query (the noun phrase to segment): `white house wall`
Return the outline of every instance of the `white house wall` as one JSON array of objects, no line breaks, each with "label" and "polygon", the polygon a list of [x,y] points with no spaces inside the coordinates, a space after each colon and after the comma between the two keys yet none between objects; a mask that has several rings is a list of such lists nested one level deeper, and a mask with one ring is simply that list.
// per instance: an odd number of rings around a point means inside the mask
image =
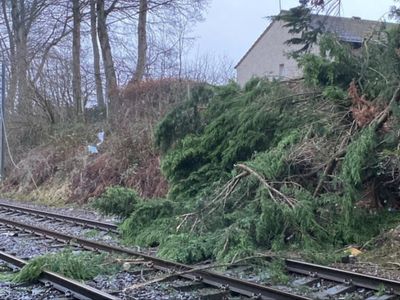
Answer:
[{"label": "white house wall", "polygon": [[283,27],[283,21],[274,21],[266,31],[253,46],[238,65],[236,66],[238,83],[242,86],[253,77],[281,78],[288,79],[298,78],[302,76],[302,73],[298,66],[296,61],[288,57],[287,53],[296,49],[285,44],[285,42],[294,36],[288,33],[288,28]]}]

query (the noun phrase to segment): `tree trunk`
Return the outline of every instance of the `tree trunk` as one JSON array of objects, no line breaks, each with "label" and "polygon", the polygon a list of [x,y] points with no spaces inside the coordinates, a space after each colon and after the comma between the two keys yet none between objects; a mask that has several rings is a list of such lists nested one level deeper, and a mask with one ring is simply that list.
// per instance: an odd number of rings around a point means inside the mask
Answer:
[{"label": "tree trunk", "polygon": [[80,60],[80,52],[81,48],[80,37],[80,24],[81,20],[79,0],[72,0],[73,24],[73,34],[72,57],[72,82],[73,96],[76,108],[76,114],[79,120],[83,115],[83,111],[84,111],[81,92],[81,83]]},{"label": "tree trunk", "polygon": [[147,53],[147,34],[146,30],[147,22],[147,16],[148,4],[147,0],[140,0],[139,14],[138,27],[138,53],[136,69],[134,79],[135,84],[142,81],[145,72]]},{"label": "tree trunk", "polygon": [[7,96],[7,107],[10,112],[14,112],[15,108],[15,101],[17,89],[17,77],[16,60],[15,39],[13,31],[10,24],[9,17],[7,13],[7,9],[6,0],[2,0],[2,5],[3,15],[4,21],[6,26],[10,49],[10,58],[9,56],[10,64],[10,69],[9,82]]},{"label": "tree trunk", "polygon": [[106,21],[106,17],[107,17],[104,6],[104,0],[97,0],[97,12],[98,34],[103,60],[106,82],[106,90],[109,104],[114,105],[118,103],[119,101],[118,87],[113,59],[111,49],[107,28]]},{"label": "tree trunk", "polygon": [[105,104],[102,85],[100,65],[100,56],[98,44],[97,39],[97,22],[96,9],[95,5],[97,0],[90,0],[90,15],[91,37],[93,53],[94,72],[96,88],[97,103],[100,109],[105,109]]},{"label": "tree trunk", "polygon": [[28,101],[29,95],[27,81],[28,83],[28,60],[27,41],[28,33],[26,25],[26,17],[25,4],[23,0],[18,1],[11,1],[11,10],[13,33],[14,31],[15,44],[16,66],[15,65],[16,73],[17,99],[17,110],[20,112],[25,112],[29,111],[30,101]]}]

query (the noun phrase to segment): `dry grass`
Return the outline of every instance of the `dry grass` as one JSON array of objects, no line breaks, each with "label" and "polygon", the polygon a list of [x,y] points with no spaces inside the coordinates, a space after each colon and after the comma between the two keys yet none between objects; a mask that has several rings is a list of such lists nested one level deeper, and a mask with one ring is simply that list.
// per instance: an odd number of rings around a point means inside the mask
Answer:
[{"label": "dry grass", "polygon": [[[164,115],[170,109],[185,99],[188,89],[194,83],[169,80],[146,81],[136,86],[128,86],[123,93],[123,101],[115,109],[109,123],[77,125],[75,129],[56,131],[50,136],[45,145],[35,147],[19,160],[17,168],[13,168],[0,189],[3,194],[12,195],[13,198],[36,199],[49,203],[71,202],[76,203],[86,203],[89,198],[100,196],[108,186],[120,185],[136,189],[140,196],[146,198],[161,197],[166,195],[168,188],[165,178],[161,175],[159,155],[153,146],[153,129],[155,125]],[[96,134],[102,127],[106,133],[106,139],[99,149],[99,154],[90,155],[87,151],[86,146],[94,142]],[[72,125],[65,128],[75,127]]]}]

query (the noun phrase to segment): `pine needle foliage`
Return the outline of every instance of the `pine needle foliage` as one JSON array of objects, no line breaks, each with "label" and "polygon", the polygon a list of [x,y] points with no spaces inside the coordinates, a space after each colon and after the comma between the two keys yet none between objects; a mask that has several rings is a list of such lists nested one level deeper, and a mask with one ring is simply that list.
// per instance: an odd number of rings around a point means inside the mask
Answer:
[{"label": "pine needle foliage", "polygon": [[146,201],[137,206],[135,211],[122,223],[120,228],[127,243],[138,244],[148,246],[157,246],[168,234],[172,229],[171,218],[175,213],[175,205],[172,201],[166,200],[154,199],[152,200]]},{"label": "pine needle foliage", "polygon": [[301,47],[293,53],[295,57],[308,50],[317,42],[318,35],[322,32],[322,27],[313,28],[311,25],[311,9],[305,6],[299,6],[292,8],[288,11],[281,12],[281,13],[273,19],[283,21],[284,27],[288,27],[288,32],[296,36],[288,40],[286,43],[290,45],[300,45]]},{"label": "pine needle foliage", "polygon": [[303,68],[305,80],[309,83],[315,85],[333,86],[346,89],[350,83],[360,72],[361,67],[360,59],[352,54],[350,45],[339,42],[337,38],[334,35],[326,34],[321,36],[319,43],[319,47],[320,51],[319,55],[309,53],[302,55],[299,59],[299,65]]},{"label": "pine needle foliage", "polygon": [[195,133],[200,132],[206,119],[202,112],[203,106],[206,106],[214,93],[210,86],[204,85],[200,85],[188,91],[188,99],[170,112],[164,119],[163,123],[156,127],[155,136],[155,143],[161,151],[166,152],[169,148],[173,146],[175,142],[190,133]]},{"label": "pine needle foliage", "polygon": [[[171,184],[169,198],[179,204],[181,216],[188,212],[193,212],[197,216],[184,221],[176,211],[170,216],[163,217],[147,227],[152,234],[144,229],[148,236],[154,237],[159,234],[160,256],[187,262],[191,262],[208,258],[214,258],[221,261],[233,261],[249,255],[261,247],[267,247],[292,241],[301,242],[305,237],[311,240],[316,237],[327,236],[326,232],[318,225],[310,192],[299,187],[284,184],[277,188],[282,192],[300,199],[295,210],[276,204],[259,181],[250,176],[240,182],[233,193],[226,198],[222,206],[216,204],[209,210],[209,203],[218,195],[221,185],[239,172],[233,169],[236,162],[243,162],[269,181],[280,180],[287,177],[293,170],[289,157],[293,147],[307,136],[324,135],[331,132],[332,120],[338,116],[334,113],[321,119],[321,112],[311,108],[321,100],[318,96],[308,98],[307,102],[279,83],[254,79],[247,84],[243,90],[230,86],[217,88],[204,113],[205,122],[197,133],[192,131],[173,144],[167,152],[162,162],[162,169]],[[135,212],[123,226],[133,221],[132,225],[125,227],[127,233],[131,234],[137,243],[143,235],[135,230],[138,216]],[[169,223],[170,227],[163,232],[159,229]],[[162,121],[159,128],[164,126]]]},{"label": "pine needle foliage", "polygon": [[135,209],[138,204],[143,201],[139,196],[136,191],[132,189],[121,187],[109,187],[101,196],[97,198],[92,202],[92,206],[100,212],[105,215],[113,215],[118,216],[122,218],[127,218]]},{"label": "pine needle foliage", "polygon": [[[230,85],[216,90],[216,96],[211,99],[208,107],[204,114],[208,116],[208,122],[201,133],[197,134],[190,133],[177,142],[175,146],[168,151],[162,162],[162,170],[171,184],[170,196],[174,198],[192,197],[199,191],[203,190],[212,182],[227,178],[235,163],[249,159],[256,153],[268,148],[275,138],[284,131],[286,127],[296,126],[296,119],[289,116],[281,116],[280,112],[290,107],[294,97],[288,96],[289,91],[277,83],[257,80],[253,80],[247,84],[243,92]],[[162,121],[159,128],[164,126]]]},{"label": "pine needle foliage", "polygon": [[198,236],[193,234],[187,233],[180,233],[182,234],[171,235],[167,238],[163,240],[162,245],[158,254],[163,257],[176,261],[186,263],[193,263],[205,260],[212,256],[213,243],[215,243],[219,238],[215,235],[208,235]]},{"label": "pine needle foliage", "polygon": [[375,127],[371,126],[362,130],[357,138],[348,146],[348,150],[345,157],[343,162],[342,169],[341,177],[345,185],[348,190],[355,188],[361,184],[365,170],[375,164],[376,160],[372,154],[375,153],[375,149],[377,145],[377,139]]},{"label": "pine needle foliage", "polygon": [[18,283],[29,282],[27,283],[35,282],[40,276],[43,270],[52,271],[63,275],[66,277],[82,281],[89,280],[100,274],[111,274],[116,272],[119,270],[119,266],[111,263],[111,261],[106,254],[96,254],[89,252],[84,252],[76,253],[71,250],[65,250],[58,253],[45,255],[35,258],[31,261],[18,272],[13,279],[13,281]]}]

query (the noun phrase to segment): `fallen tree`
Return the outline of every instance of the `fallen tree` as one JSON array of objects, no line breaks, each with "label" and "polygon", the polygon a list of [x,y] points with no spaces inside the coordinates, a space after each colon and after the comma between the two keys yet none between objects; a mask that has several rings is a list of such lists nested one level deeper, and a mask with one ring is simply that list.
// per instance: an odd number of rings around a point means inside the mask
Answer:
[{"label": "fallen tree", "polygon": [[[397,46],[400,42],[399,29],[391,29],[379,43],[370,40],[363,53],[355,54],[346,44],[336,42],[333,36],[321,37],[321,55],[305,54],[298,58],[305,71],[305,80],[294,85],[257,79],[248,82],[243,89],[233,83],[222,87],[199,86],[192,90],[188,99],[169,113],[157,127],[155,134],[156,143],[163,154],[161,166],[170,187],[167,201],[137,204],[136,209],[121,227],[131,243],[147,245],[158,245],[162,256],[185,262],[192,262],[209,258],[230,261],[245,257],[260,249],[300,250],[304,253],[321,252],[334,248],[342,248],[349,244],[363,244],[382,231],[398,222],[400,170],[399,140],[400,120],[400,75],[396,66],[400,66]],[[377,74],[384,74],[386,79],[383,84]]]}]

